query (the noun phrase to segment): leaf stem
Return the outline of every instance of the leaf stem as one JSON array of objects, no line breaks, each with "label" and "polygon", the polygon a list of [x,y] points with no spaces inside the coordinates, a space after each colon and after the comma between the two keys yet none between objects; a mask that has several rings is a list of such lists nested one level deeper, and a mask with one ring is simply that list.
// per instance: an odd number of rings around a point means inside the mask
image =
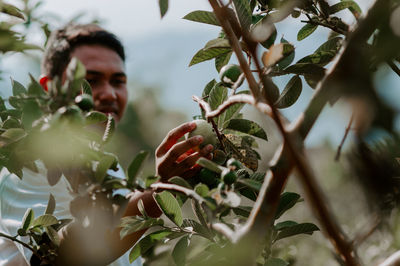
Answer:
[{"label": "leaf stem", "polygon": [[16,242],[22,245],[32,251],[32,253],[40,259],[41,259],[41,256],[37,253],[35,249],[34,249],[30,246],[24,242],[19,240],[15,235],[15,237],[4,234],[0,232],[0,237],[3,237],[15,242]]}]

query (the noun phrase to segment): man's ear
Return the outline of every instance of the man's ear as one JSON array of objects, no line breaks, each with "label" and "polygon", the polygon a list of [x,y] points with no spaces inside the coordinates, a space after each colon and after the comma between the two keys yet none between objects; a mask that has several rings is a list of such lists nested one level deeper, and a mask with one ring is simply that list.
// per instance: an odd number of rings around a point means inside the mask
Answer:
[{"label": "man's ear", "polygon": [[48,76],[44,75],[41,75],[39,79],[39,82],[45,91],[48,91],[48,86],[47,84],[49,80]]}]

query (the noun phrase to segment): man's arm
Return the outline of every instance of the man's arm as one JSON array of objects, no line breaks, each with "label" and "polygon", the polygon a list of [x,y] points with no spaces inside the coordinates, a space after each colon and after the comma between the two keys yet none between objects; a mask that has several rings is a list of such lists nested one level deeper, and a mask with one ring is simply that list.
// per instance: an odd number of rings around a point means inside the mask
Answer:
[{"label": "man's arm", "polygon": [[[107,218],[99,215],[99,219],[95,220],[96,224],[85,228],[75,223],[60,232],[60,250],[57,265],[106,265],[119,258],[137,242],[146,230],[138,231],[120,239],[120,228],[115,228],[113,224]],[[213,148],[212,145],[208,145],[198,152],[193,152],[194,148],[198,146],[204,139],[200,136],[196,136],[180,142],[177,141],[187,133],[195,129],[196,124],[188,122],[173,129],[169,132],[156,151],[156,168],[157,174],[161,176],[163,182],[166,182],[170,177],[179,176],[187,178],[193,176],[200,168],[194,163],[202,156],[208,157]],[[159,217],[162,213],[155,201],[153,197],[153,191],[146,191],[142,192],[136,191],[130,195],[129,201],[123,216],[132,216],[141,215],[137,205],[140,199],[143,201],[147,214],[152,217]]]}]

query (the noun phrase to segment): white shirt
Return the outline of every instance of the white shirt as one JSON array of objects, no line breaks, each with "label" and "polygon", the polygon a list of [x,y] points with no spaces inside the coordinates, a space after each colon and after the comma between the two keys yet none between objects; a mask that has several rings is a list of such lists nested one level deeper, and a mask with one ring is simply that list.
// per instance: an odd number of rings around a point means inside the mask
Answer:
[{"label": "white shirt", "polygon": [[[55,198],[57,204],[53,215],[59,219],[72,218],[69,209],[69,202],[74,198],[68,191],[69,184],[64,175],[56,185],[50,186],[47,181],[46,174],[46,170],[43,164],[38,163],[39,173],[35,173],[25,168],[23,170],[23,178],[21,181],[15,174],[10,174],[6,168],[3,168],[0,173],[0,232],[8,235],[15,236],[18,228],[21,226],[22,219],[27,209],[32,208],[36,217],[43,214],[46,208],[50,192]],[[17,243],[0,236],[0,265],[5,265],[9,266],[18,265],[29,265],[29,261],[32,254],[30,250]],[[109,265],[114,266],[121,266],[125,265],[142,266],[141,258],[139,258],[131,264],[129,262],[128,252]],[[116,177],[124,178],[124,174],[120,166],[118,172],[110,171],[109,174]]]}]

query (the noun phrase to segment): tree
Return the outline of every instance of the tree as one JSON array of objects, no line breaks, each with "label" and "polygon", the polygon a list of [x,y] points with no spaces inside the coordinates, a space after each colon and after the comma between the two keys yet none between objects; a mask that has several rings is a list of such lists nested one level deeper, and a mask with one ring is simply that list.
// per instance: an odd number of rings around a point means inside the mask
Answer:
[{"label": "tree", "polygon": [[[82,91],[90,95],[90,88],[84,80],[84,70],[78,61],[70,62],[67,86],[54,82],[48,95],[44,93],[33,78],[27,90],[17,82],[13,82],[13,96],[8,99],[13,108],[1,107],[2,128],[1,165],[22,178],[22,166],[34,169],[36,160],[41,159],[49,170],[48,181],[53,184],[63,174],[73,180],[81,176],[74,189],[86,188],[71,202],[71,212],[76,220],[83,219],[82,213],[75,206],[101,206],[100,211],[108,211],[112,204],[124,204],[124,197],[113,197],[113,191],[120,188],[158,190],[154,197],[166,218],[150,218],[140,204],[141,216],[123,218],[121,222],[121,237],[146,228],[159,228],[141,239],[130,251],[131,262],[140,255],[154,258],[153,248],[162,241],[178,239],[172,250],[173,261],[177,265],[229,264],[240,265],[289,265],[285,260],[272,256],[275,242],[299,234],[311,234],[320,229],[316,225],[288,220],[281,222],[276,220],[302,199],[299,194],[284,191],[290,173],[296,170],[305,192],[306,200],[319,222],[322,231],[334,247],[336,260],[345,265],[362,265],[357,253],[358,241],[350,240],[337,221],[305,155],[304,141],[325,105],[334,104],[341,98],[347,100],[355,108],[346,133],[338,149],[337,158],[348,133],[355,125],[354,172],[364,177],[363,184],[374,196],[372,201],[380,206],[382,218],[399,205],[399,191],[399,139],[393,129],[393,121],[396,111],[385,103],[376,91],[372,78],[376,69],[385,63],[398,75],[400,35],[396,23],[399,19],[400,6],[398,1],[376,0],[366,15],[362,16],[360,7],[353,1],[339,1],[332,3],[324,0],[276,1],[235,0],[229,1],[209,0],[213,11],[192,11],[184,19],[221,27],[221,33],[193,56],[190,65],[213,59],[221,81],[212,80],[206,85],[200,97],[192,97],[200,106],[201,113],[198,118],[205,120],[211,125],[218,141],[212,161],[202,158],[197,163],[204,167],[195,178],[187,180],[174,176],[166,183],[158,182],[158,176],[140,177],[140,169],[149,153],[140,152],[128,167],[126,180],[117,180],[106,174],[106,170],[114,167],[118,161],[115,155],[105,152],[103,146],[113,132],[113,119],[86,108],[77,108],[76,96]],[[52,236],[64,222],[51,215],[51,211],[35,219],[32,211],[28,209],[18,235],[27,235],[33,240],[29,244],[37,259],[51,263],[57,253],[57,239]],[[259,157],[255,139],[268,140],[266,131],[253,121],[244,119],[240,111],[246,103],[263,114],[272,118],[282,135],[283,145],[276,153],[267,172],[257,172]],[[297,41],[305,39],[319,27],[329,28],[332,32],[327,40],[314,52],[293,63],[296,47],[282,37],[278,43],[276,24],[291,16],[305,24],[297,34]],[[67,137],[78,145],[60,155],[41,153],[30,144],[41,138],[47,140],[56,138],[55,143],[64,143],[58,139],[60,130],[70,133]],[[305,111],[295,121],[287,121],[279,110],[295,103],[302,91],[304,83],[316,89]],[[366,139],[374,128],[384,128],[392,137],[379,145],[368,145]],[[195,257],[186,257],[194,237],[200,237],[206,247]],[[346,8],[353,14],[357,24],[351,27],[335,15]],[[195,219],[183,218],[182,205],[190,198]],[[273,77],[291,74],[290,80],[283,89],[276,87]],[[104,123],[108,125],[100,135],[91,131],[89,124]],[[168,0],[159,0],[160,12],[163,17],[168,9]],[[233,53],[240,65],[229,65]],[[250,90],[240,90],[245,79]],[[48,210],[53,209],[55,203],[50,197]],[[255,203],[242,205],[244,197]],[[33,154],[29,159],[23,154]],[[1,235],[18,241],[15,237]]]}]

